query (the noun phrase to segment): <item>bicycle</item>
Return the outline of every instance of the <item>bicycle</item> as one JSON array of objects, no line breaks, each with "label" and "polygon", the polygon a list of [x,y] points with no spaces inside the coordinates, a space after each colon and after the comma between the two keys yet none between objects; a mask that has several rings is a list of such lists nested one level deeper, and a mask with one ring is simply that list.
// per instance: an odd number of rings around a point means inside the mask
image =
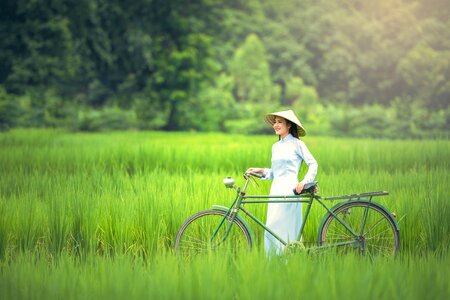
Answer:
[{"label": "bicycle", "polygon": [[[342,252],[355,251],[368,255],[394,255],[399,251],[400,239],[399,225],[396,220],[396,215],[371,199],[375,197],[390,194],[384,191],[328,197],[319,196],[317,192],[318,186],[316,181],[305,186],[301,193],[288,196],[264,195],[246,195],[248,184],[252,179],[255,183],[257,178],[261,178],[259,174],[245,173],[244,177],[246,181],[243,189],[235,186],[235,180],[229,177],[224,179],[225,187],[236,189],[236,196],[230,207],[213,205],[212,209],[201,211],[193,215],[183,223],[176,236],[175,245],[175,252],[186,256],[193,256],[204,252],[221,250],[230,251],[238,251],[252,248],[255,237],[248,223],[240,213],[242,212],[284,245],[286,249],[301,248],[307,250],[317,250],[329,248],[334,248]],[[244,207],[245,204],[278,203],[292,203],[295,202],[307,203],[306,209],[300,231],[296,241],[286,241],[281,238]],[[304,243],[300,242],[313,202],[318,202],[326,211],[319,226],[316,245],[305,249]],[[345,200],[329,208],[323,201],[334,201],[337,200]]]}]

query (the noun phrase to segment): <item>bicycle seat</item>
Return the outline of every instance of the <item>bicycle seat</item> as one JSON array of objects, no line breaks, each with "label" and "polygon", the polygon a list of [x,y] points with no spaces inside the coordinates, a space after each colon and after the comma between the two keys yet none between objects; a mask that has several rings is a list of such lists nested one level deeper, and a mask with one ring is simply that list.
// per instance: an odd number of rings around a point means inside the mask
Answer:
[{"label": "bicycle seat", "polygon": [[299,193],[296,192],[294,187],[294,194],[299,195],[301,194],[314,193],[316,189],[316,187],[318,183],[317,181],[313,181],[313,182],[305,184],[302,191]]}]

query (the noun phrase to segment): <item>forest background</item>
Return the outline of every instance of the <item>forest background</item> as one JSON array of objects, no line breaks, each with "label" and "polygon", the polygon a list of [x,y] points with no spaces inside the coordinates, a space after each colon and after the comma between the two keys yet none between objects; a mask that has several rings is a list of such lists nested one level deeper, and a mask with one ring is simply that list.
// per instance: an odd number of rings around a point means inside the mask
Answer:
[{"label": "forest background", "polygon": [[196,1],[170,0],[32,0],[25,1],[5,0],[0,5],[0,126],[2,130],[17,127],[62,127],[77,131],[91,131],[120,129],[216,131],[259,134],[272,132],[261,120],[265,113],[286,108],[294,109],[310,134],[398,138],[447,138],[450,131],[450,6],[448,0],[299,0],[279,1],[257,0],[200,0]]}]

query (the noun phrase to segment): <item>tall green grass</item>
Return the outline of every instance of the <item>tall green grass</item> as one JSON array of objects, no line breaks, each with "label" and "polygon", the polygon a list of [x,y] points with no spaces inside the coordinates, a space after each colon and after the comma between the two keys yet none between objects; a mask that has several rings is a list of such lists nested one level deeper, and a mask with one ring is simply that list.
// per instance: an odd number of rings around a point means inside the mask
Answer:
[{"label": "tall green grass", "polygon": [[410,256],[402,258],[369,260],[363,257],[349,255],[337,256],[331,253],[310,256],[301,253],[296,255],[269,260],[259,252],[237,257],[211,255],[194,260],[188,264],[180,262],[173,255],[161,255],[149,262],[136,261],[127,256],[119,256],[113,259],[95,256],[91,256],[82,262],[76,261],[71,257],[63,256],[56,262],[50,262],[30,254],[21,255],[12,262],[3,266],[0,275],[0,298],[5,299],[153,299],[358,299],[446,299],[450,294],[448,279],[450,275],[450,257],[440,258],[427,255],[422,257]]},{"label": "tall green grass", "polygon": [[[441,266],[449,263],[450,227],[449,177],[450,141],[423,141],[346,139],[306,137],[305,141],[319,163],[318,181],[322,195],[338,195],[371,191],[387,190],[391,195],[375,199],[398,215],[401,235],[401,253],[396,259],[370,261],[364,258],[329,254],[314,256],[297,255],[282,261],[268,261],[257,250],[243,258],[210,256],[187,264],[173,256],[173,241],[179,225],[194,212],[210,208],[212,204],[229,205],[233,198],[232,190],[226,190],[221,182],[223,177],[233,176],[239,185],[243,183],[242,173],[250,166],[270,166],[271,146],[277,137],[212,134],[147,132],[122,132],[83,134],[52,130],[16,130],[0,134],[0,298],[34,298],[45,298],[52,295],[77,299],[92,293],[90,298],[130,296],[135,299],[150,296],[162,298],[210,298],[213,294],[221,298],[248,298],[254,294],[269,298],[301,294],[317,298],[327,298],[326,291],[332,296],[346,297],[350,286],[358,296],[370,291],[371,298],[419,298],[430,298],[414,285],[426,274],[424,283],[434,290],[430,295],[450,295],[441,280],[448,277],[448,271]],[[316,239],[317,228],[324,211],[315,206],[306,229],[305,240]],[[268,194],[271,182],[261,181],[259,187],[251,187],[249,193]],[[246,207],[264,221],[266,206]],[[326,289],[307,289],[322,283]],[[239,288],[226,288],[235,283]],[[272,287],[271,282],[277,283],[280,287]],[[351,281],[366,286],[360,288]]]}]

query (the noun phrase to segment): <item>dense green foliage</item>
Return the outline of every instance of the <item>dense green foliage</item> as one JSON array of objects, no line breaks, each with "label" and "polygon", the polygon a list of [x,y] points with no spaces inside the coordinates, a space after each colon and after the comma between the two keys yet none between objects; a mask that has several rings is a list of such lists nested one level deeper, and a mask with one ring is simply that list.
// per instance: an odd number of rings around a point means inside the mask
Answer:
[{"label": "dense green foliage", "polygon": [[[319,163],[318,179],[322,195],[338,195],[387,189],[391,195],[376,199],[397,214],[400,225],[401,249],[397,258],[370,258],[327,252],[309,255],[302,253],[267,261],[259,243],[254,251],[238,257],[213,255],[190,262],[179,261],[173,254],[173,244],[176,232],[184,220],[197,211],[210,208],[212,204],[226,205],[232,202],[233,193],[222,185],[222,178],[231,174],[240,186],[243,182],[242,173],[248,166],[267,166],[270,162],[270,146],[277,137],[233,135],[153,132],[73,133],[51,130],[13,130],[0,134],[0,172],[6,176],[0,176],[0,299],[49,298],[83,299],[202,298],[291,298],[300,295],[316,299],[342,298],[435,299],[447,298],[450,294],[448,286],[450,231],[448,191],[450,152],[450,143],[446,141],[398,141],[306,137],[305,141]],[[323,211],[315,206],[306,229],[304,240],[314,240]],[[270,182],[260,181],[261,187],[252,186],[248,192],[268,194]],[[246,206],[264,221],[266,206]],[[257,237],[261,241],[261,231],[255,230]]]},{"label": "dense green foliage", "polygon": [[0,5],[0,128],[22,127],[61,126],[79,130],[123,129],[128,128],[269,133],[260,123],[261,117],[266,112],[284,107],[293,107],[314,133],[362,136],[411,137],[447,135],[450,127],[450,22],[448,2],[443,0],[322,1],[302,0],[237,0],[229,1],[209,0],[187,1],[144,0],[128,1],[83,0],[21,1],[4,0]]}]

